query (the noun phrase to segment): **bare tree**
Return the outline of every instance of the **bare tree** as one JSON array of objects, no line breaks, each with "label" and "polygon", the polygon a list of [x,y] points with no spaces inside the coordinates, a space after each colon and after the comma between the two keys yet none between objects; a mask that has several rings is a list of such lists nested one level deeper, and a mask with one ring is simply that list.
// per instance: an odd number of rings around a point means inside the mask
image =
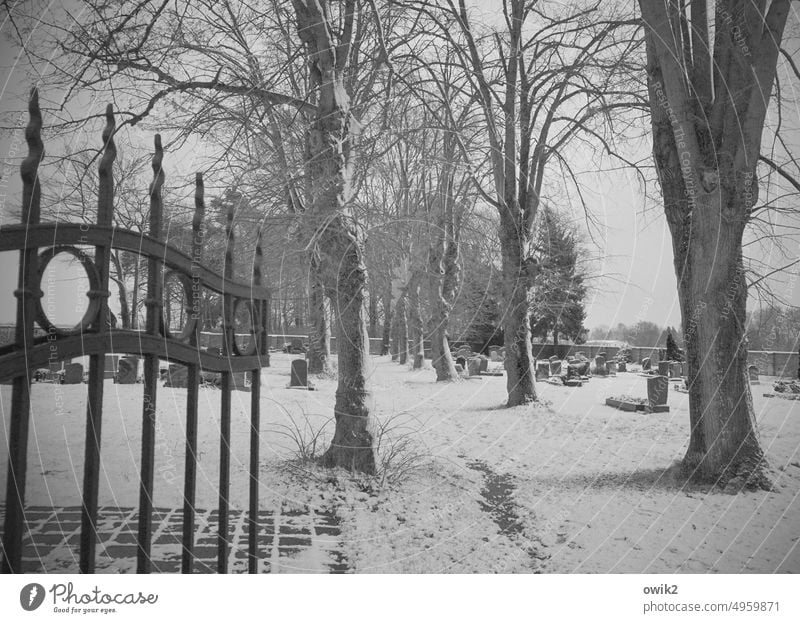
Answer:
[{"label": "bare tree", "polygon": [[622,86],[622,77],[628,73],[628,52],[636,46],[622,20],[605,18],[597,4],[565,10],[560,4],[523,0],[509,0],[502,5],[502,27],[483,30],[472,21],[465,0],[445,0],[410,4],[425,15],[454,54],[454,63],[465,72],[469,80],[467,88],[481,111],[491,169],[490,184],[479,186],[482,197],[498,211],[502,260],[503,326],[506,349],[507,405],[513,407],[536,400],[530,328],[531,292],[536,271],[533,230],[546,176],[553,174],[548,165],[558,165],[572,182],[578,183],[567,157],[566,147],[577,136],[597,140],[614,153],[603,140],[597,124],[610,123],[614,111],[630,108],[629,90]]},{"label": "bare tree", "polygon": [[747,352],[745,338],[747,286],[743,272],[742,240],[759,192],[756,171],[783,32],[789,11],[790,0],[741,2],[726,0],[715,3],[713,19],[707,1],[693,0],[690,4],[674,2],[639,2],[646,29],[647,66],[654,156],[662,192],[664,209],[672,239],[685,346],[689,370],[691,441],[682,465],[687,474],[701,480],[724,483],[732,481],[742,486],[769,488],[763,452],[758,441],[747,373]]}]

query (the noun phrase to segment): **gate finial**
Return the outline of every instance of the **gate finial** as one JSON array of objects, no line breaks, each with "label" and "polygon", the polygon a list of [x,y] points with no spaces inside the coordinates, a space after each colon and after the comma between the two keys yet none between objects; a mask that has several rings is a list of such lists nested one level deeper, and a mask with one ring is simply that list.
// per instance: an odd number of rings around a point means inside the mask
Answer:
[{"label": "gate finial", "polygon": [[99,183],[98,188],[98,211],[97,224],[103,226],[111,225],[113,217],[113,196],[114,192],[113,179],[113,164],[116,158],[117,152],[113,138],[115,130],[115,121],[112,104],[108,104],[106,108],[106,124],[102,133],[104,152],[98,166]]},{"label": "gate finial", "polygon": [[20,165],[20,172],[23,183],[22,204],[22,222],[29,225],[38,223],[40,219],[40,189],[38,177],[38,167],[44,155],[44,147],[41,138],[42,116],[39,104],[38,90],[35,86],[31,91],[28,104],[29,120],[25,132],[26,141],[28,146],[28,155]]}]

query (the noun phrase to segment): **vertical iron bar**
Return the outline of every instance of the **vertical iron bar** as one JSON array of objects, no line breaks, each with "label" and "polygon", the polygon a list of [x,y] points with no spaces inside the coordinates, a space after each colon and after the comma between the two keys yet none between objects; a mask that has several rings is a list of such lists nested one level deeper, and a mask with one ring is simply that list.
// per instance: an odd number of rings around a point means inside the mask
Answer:
[{"label": "vertical iron bar", "polygon": [[[81,573],[94,573],[97,536],[98,497],[100,464],[103,391],[104,385],[105,353],[90,354],[85,439],[85,459],[84,464],[79,567]],[[115,126],[113,107],[109,104],[106,109],[106,125],[102,134],[104,152],[98,167],[98,194],[97,225],[110,226],[113,219],[113,163],[116,157],[116,149],[113,137]],[[97,316],[94,321],[94,330],[101,335],[107,332],[110,248],[104,245],[95,247],[95,265],[99,278],[99,291],[89,293],[99,301]]]},{"label": "vertical iron bar", "polygon": [[[228,358],[229,368],[221,374],[221,382],[220,455],[219,488],[219,521],[218,544],[218,573],[227,573],[228,569],[227,559],[229,542],[228,523],[230,476],[230,432],[232,375],[230,368],[230,360],[234,355],[233,340],[235,339],[233,317],[233,298],[226,288],[223,294],[223,355]],[[226,241],[224,275],[226,282],[233,279],[233,249],[234,241],[233,218],[233,205],[230,205],[227,212],[226,229]]]},{"label": "vertical iron bar", "polygon": [[[28,432],[30,415],[30,371],[26,369],[13,379],[12,388],[11,417],[9,436],[9,453],[6,492],[6,505],[2,546],[2,573],[21,573],[22,541],[25,523],[24,508],[27,461]],[[20,172],[23,183],[21,223],[35,226],[40,220],[40,189],[38,175],[38,167],[44,155],[44,149],[41,137],[42,118],[38,102],[38,91],[34,88],[31,92],[28,105],[29,119],[25,132],[29,155],[21,163]],[[20,253],[17,290],[13,293],[17,299],[15,338],[17,348],[24,349],[31,345],[34,335],[35,309],[35,299],[42,296],[38,279],[38,249],[25,247]]]},{"label": "vertical iron bar", "polygon": [[[159,365],[158,355],[154,353],[145,353],[144,358],[144,386],[141,461],[141,472],[138,529],[137,573],[149,573],[151,564],[150,558],[152,530],[154,455],[156,407]],[[149,257],[146,308],[146,332],[151,335],[160,335],[162,331],[163,277],[159,259],[154,257]],[[149,189],[150,208],[149,235],[156,240],[161,240],[162,216],[163,207],[161,193],[164,180],[164,173],[162,168],[163,152],[160,134],[155,134],[155,150],[152,161],[153,179]]]},{"label": "vertical iron bar", "polygon": [[[195,501],[197,461],[198,393],[200,378],[200,369],[198,364],[188,364],[187,371],[186,438],[184,492],[182,573],[192,573],[194,557]],[[205,209],[204,202],[204,187],[202,173],[198,172],[196,176],[195,209],[192,225],[193,234],[192,241],[192,309],[194,328],[189,337],[189,344],[197,350],[199,346],[200,316],[200,300],[199,280],[195,276],[195,270],[199,269],[202,262],[204,235],[202,229]],[[194,285],[198,284],[197,290]]]},{"label": "vertical iron bar", "polygon": [[[251,406],[249,508],[248,531],[248,572],[253,574],[258,572],[258,561],[259,557],[257,547],[258,525],[259,494],[260,426],[260,405],[261,367],[251,370]],[[261,300],[252,301],[251,327],[255,340],[256,353],[260,358],[266,351],[264,344],[265,337],[260,325],[266,311]],[[261,268],[263,259],[262,240],[262,228],[258,229],[257,235],[253,271],[253,284],[259,288],[262,284],[262,272]]]}]

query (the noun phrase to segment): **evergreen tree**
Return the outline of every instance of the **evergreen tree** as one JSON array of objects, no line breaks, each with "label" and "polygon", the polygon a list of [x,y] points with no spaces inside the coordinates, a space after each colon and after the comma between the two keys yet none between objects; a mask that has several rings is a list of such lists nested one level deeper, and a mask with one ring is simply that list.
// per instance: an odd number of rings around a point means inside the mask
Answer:
[{"label": "evergreen tree", "polygon": [[549,206],[542,209],[536,244],[536,257],[539,267],[534,283],[535,294],[532,309],[531,330],[533,335],[545,338],[552,332],[554,344],[558,344],[559,335],[576,342],[586,333],[583,324],[585,318],[584,300],[586,295],[585,274],[579,267],[580,249],[577,229]]},{"label": "evergreen tree", "polygon": [[668,327],[666,341],[666,359],[670,361],[683,361],[683,355],[682,351],[678,346],[673,336],[672,329]]}]

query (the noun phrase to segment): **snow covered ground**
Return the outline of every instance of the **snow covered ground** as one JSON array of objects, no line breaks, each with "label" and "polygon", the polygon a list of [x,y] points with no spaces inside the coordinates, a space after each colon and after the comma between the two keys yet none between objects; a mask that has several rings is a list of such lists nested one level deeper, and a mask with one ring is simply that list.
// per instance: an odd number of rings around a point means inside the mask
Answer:
[{"label": "snow covered ground", "polygon": [[[800,403],[761,395],[772,389],[768,378],[752,388],[762,444],[775,471],[779,491],[730,494],[698,486],[680,487],[673,464],[682,458],[689,438],[688,395],[669,390],[670,413],[649,414],[620,412],[604,405],[605,397],[623,395],[646,397],[645,379],[635,373],[620,373],[616,378],[594,378],[580,389],[538,383],[542,404],[504,410],[505,376],[484,377],[453,384],[436,384],[432,370],[412,371],[383,357],[372,358],[373,413],[389,426],[381,447],[382,454],[406,440],[420,453],[413,475],[401,483],[377,488],[366,482],[292,462],[294,444],[285,433],[291,424],[330,431],[335,381],[315,378],[317,392],[288,389],[290,355],[274,354],[271,367],[263,371],[261,474],[262,509],[308,508],[335,512],[341,519],[341,548],[354,572],[635,572],[800,572],[800,451]],[[28,504],[39,506],[74,506],[80,503],[85,419],[85,386],[35,385],[29,447]],[[138,496],[142,386],[106,383],[100,503],[107,506],[136,507]],[[158,394],[155,506],[174,508],[182,506],[185,390],[160,387]],[[217,508],[220,391],[202,389],[197,506],[203,510]],[[249,461],[249,393],[235,392],[232,427],[231,502],[234,508],[247,509],[247,472]],[[10,386],[2,386],[0,482],[5,487]]]}]

